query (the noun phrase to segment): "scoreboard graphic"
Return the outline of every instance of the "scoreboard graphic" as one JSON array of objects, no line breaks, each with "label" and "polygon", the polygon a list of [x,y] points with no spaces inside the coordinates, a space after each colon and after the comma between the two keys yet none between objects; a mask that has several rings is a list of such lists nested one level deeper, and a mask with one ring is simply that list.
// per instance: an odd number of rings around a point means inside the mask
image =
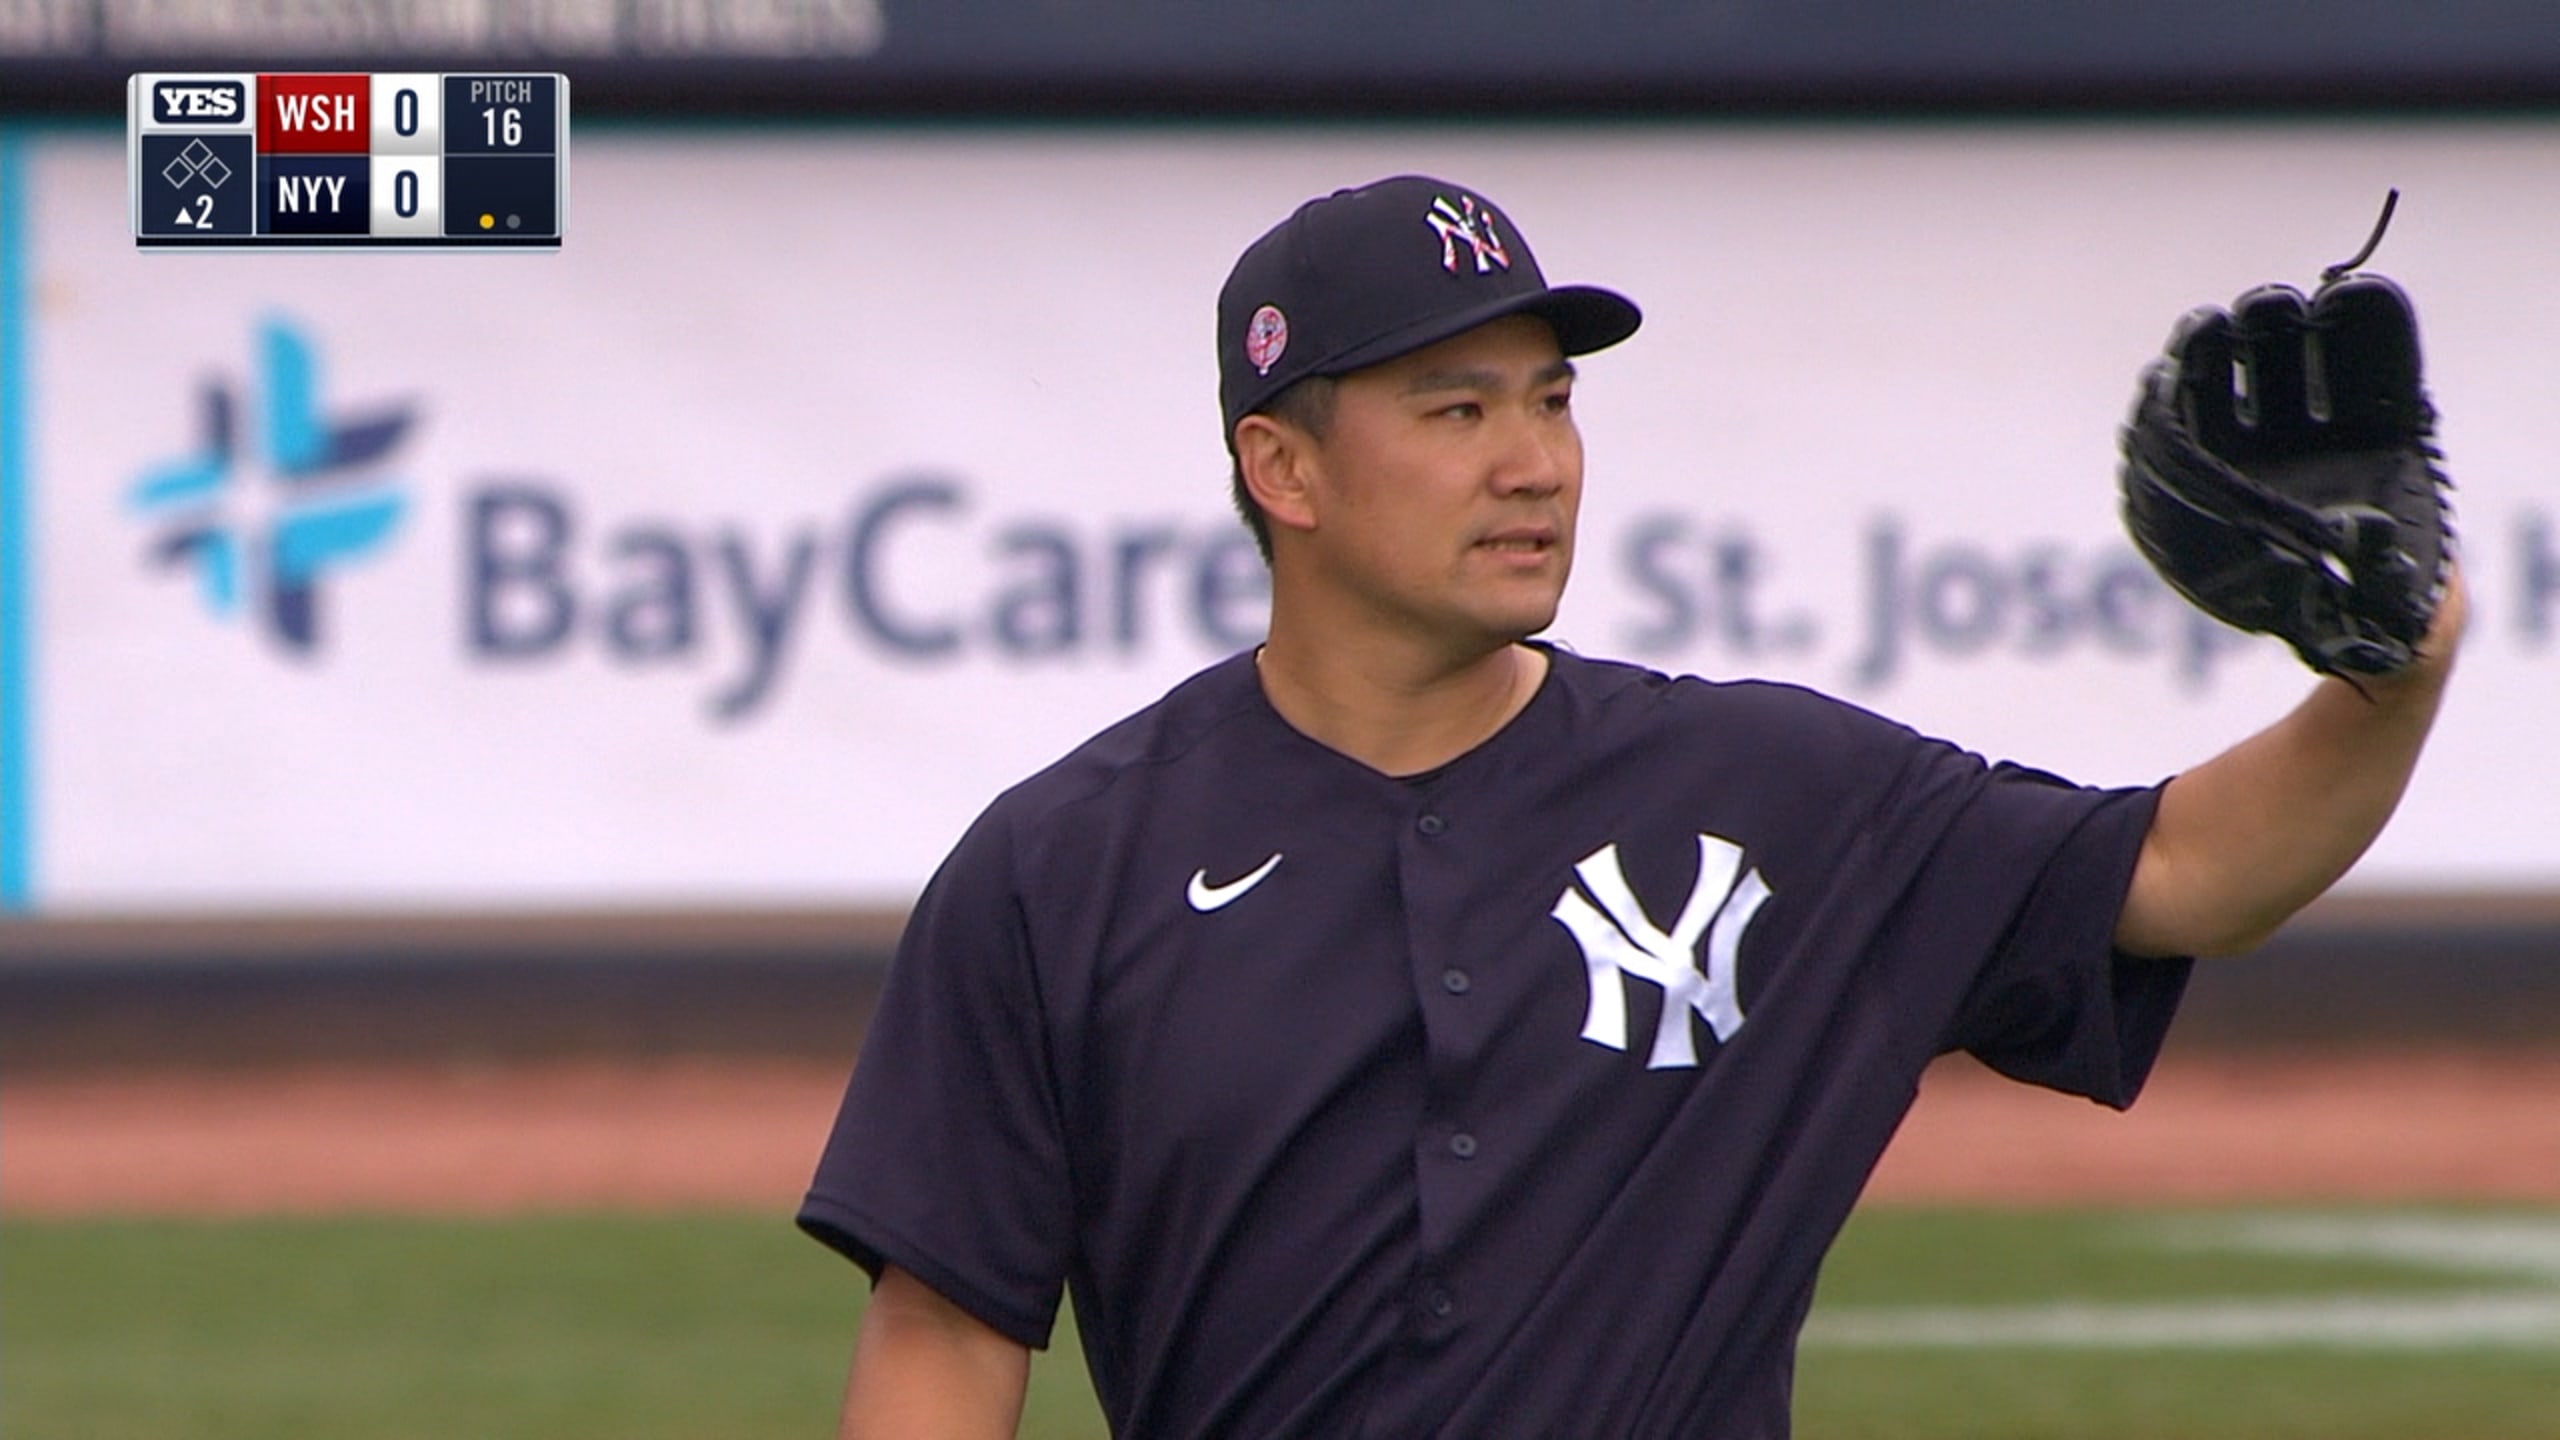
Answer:
[{"label": "scoreboard graphic", "polygon": [[347,74],[161,73],[133,75],[128,83],[128,147],[134,236],[140,249],[559,249],[565,218],[569,84],[561,74]]}]

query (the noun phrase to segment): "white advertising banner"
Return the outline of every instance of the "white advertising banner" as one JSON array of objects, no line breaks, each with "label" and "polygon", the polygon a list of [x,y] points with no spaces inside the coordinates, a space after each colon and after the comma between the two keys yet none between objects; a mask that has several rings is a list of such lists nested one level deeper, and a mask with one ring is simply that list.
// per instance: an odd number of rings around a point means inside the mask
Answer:
[{"label": "white advertising banner", "polygon": [[53,131],[8,141],[0,264],[17,435],[5,450],[18,593],[9,616],[11,908],[38,914],[902,905],[992,794],[1260,632],[1265,578],[1228,506],[1210,341],[1214,294],[1239,249],[1309,194],[1406,170],[1477,186],[1518,216],[1550,278],[1612,284],[1646,307],[1644,330],[1581,367],[1589,475],[1574,584],[1556,637],[1672,670],[1801,680],[1987,753],[2110,785],[2168,776],[2282,714],[2311,683],[2287,651],[2203,622],[2148,576],[2115,519],[2114,438],[2141,366],[2181,310],[2274,278],[2306,283],[2359,245],[2388,186],[2405,196],[2378,260],[2419,302],[2477,611],[2463,672],[2403,813],[2349,883],[2372,891],[2560,890],[2560,752],[2545,729],[2560,697],[2560,410],[2548,393],[2560,125],[2317,125],[1255,129],[604,129],[575,150],[559,255],[136,254],[119,136]]}]

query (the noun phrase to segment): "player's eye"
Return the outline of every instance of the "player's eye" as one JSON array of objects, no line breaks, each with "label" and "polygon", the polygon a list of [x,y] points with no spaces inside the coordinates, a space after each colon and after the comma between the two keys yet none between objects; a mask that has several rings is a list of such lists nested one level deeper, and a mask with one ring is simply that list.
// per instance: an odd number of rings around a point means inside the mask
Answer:
[{"label": "player's eye", "polygon": [[1484,409],[1480,403],[1472,401],[1463,401],[1442,407],[1431,413],[1436,417],[1460,420],[1473,420],[1481,417]]},{"label": "player's eye", "polygon": [[1542,407],[1548,414],[1560,414],[1569,413],[1571,406],[1571,391],[1557,391],[1542,398]]}]

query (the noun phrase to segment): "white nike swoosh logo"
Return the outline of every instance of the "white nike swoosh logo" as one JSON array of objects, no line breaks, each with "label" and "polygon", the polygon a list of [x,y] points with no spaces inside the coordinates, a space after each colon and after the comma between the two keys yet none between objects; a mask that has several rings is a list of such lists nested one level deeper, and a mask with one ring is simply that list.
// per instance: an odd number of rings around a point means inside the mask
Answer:
[{"label": "white nike swoosh logo", "polygon": [[1209,885],[1205,868],[1195,872],[1187,887],[1187,899],[1196,912],[1207,913],[1221,908],[1240,898],[1271,874],[1282,861],[1282,853],[1275,853],[1253,871],[1238,879],[1223,885]]}]

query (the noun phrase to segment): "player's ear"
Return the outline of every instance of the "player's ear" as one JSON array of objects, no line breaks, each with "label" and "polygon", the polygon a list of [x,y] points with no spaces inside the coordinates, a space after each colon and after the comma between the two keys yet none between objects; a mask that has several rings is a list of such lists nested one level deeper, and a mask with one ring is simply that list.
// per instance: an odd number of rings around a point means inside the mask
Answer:
[{"label": "player's ear", "polygon": [[1311,494],[1316,458],[1314,437],[1296,425],[1270,415],[1256,413],[1239,419],[1234,438],[1238,469],[1246,490],[1273,527],[1300,530],[1314,529],[1315,517]]}]

